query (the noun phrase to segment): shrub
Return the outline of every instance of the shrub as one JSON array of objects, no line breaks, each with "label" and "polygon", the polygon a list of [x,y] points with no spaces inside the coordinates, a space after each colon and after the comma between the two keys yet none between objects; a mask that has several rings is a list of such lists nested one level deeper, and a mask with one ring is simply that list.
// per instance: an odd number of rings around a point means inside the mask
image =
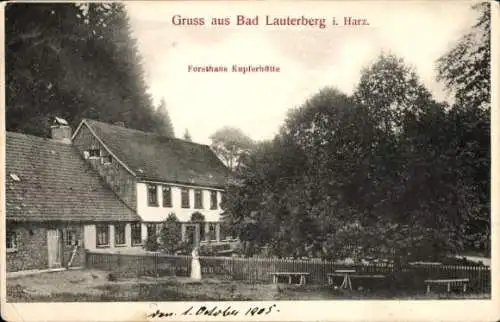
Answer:
[{"label": "shrub", "polygon": [[144,241],[143,246],[144,244],[144,249],[148,251],[158,251],[160,247],[160,245],[157,240],[157,237],[155,236],[148,236],[148,238]]},{"label": "shrub", "polygon": [[174,254],[178,250],[181,243],[181,225],[179,221],[174,213],[170,213],[164,222],[160,234],[160,238],[162,245],[163,251],[169,254]]}]

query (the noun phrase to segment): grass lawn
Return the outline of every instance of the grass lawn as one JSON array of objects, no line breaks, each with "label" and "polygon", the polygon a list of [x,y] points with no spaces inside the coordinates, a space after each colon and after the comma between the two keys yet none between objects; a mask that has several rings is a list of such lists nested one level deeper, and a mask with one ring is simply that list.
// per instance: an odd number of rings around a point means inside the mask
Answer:
[{"label": "grass lawn", "polygon": [[7,302],[70,302],[117,301],[235,301],[252,300],[256,301],[277,300],[327,300],[360,299],[434,299],[442,298],[453,299],[488,299],[490,294],[434,294],[428,295],[416,293],[411,294],[407,293],[391,294],[387,292],[366,290],[362,291],[346,291],[334,290],[327,286],[314,285],[298,286],[279,286],[268,284],[252,284],[239,281],[226,281],[210,278],[205,278],[200,282],[196,282],[184,277],[165,277],[151,278],[147,277],[120,279],[109,281],[107,272],[92,270],[71,270],[12,278],[7,279]]}]

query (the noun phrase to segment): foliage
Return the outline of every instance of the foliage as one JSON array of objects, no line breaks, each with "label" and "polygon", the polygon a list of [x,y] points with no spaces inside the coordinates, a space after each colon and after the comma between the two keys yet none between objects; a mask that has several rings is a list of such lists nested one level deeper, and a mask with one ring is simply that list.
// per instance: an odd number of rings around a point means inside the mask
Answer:
[{"label": "foliage", "polygon": [[168,137],[175,137],[175,134],[173,125],[164,99],[162,99],[158,107],[156,108],[155,117],[156,120],[159,121],[159,125],[157,129],[157,133]]},{"label": "foliage", "polygon": [[234,170],[238,165],[241,160],[243,154],[248,153],[249,151],[255,144],[252,139],[245,134],[240,129],[233,127],[223,127],[210,136],[212,142],[211,147],[229,169]]},{"label": "foliage", "polygon": [[156,235],[151,235],[153,236],[148,236],[146,240],[143,243],[144,246],[143,246],[145,250],[150,251],[158,251],[160,248],[160,244]]},{"label": "foliage", "polygon": [[160,238],[163,251],[169,254],[173,254],[181,248],[182,239],[181,232],[181,224],[174,213],[170,213],[166,219],[163,223],[162,228],[160,232]]},{"label": "foliage", "polygon": [[195,211],[197,212],[192,213],[190,220],[193,222],[204,222],[205,220],[205,216],[201,213],[199,211]]},{"label": "foliage", "polygon": [[460,97],[453,106],[436,102],[409,65],[394,55],[382,53],[373,64],[362,71],[360,81],[352,97],[330,88],[323,89],[289,114],[274,140],[258,143],[250,153],[243,155],[241,162],[234,170],[234,179],[226,186],[227,198],[223,204],[224,220],[241,241],[241,253],[249,256],[261,252],[263,246],[271,257],[318,257],[329,259],[345,257],[392,257],[399,264],[414,260],[436,260],[470,247],[481,249],[489,247],[489,113],[481,108],[463,108]]},{"label": "foliage", "polygon": [[192,141],[192,138],[190,132],[189,133],[188,129],[186,129],[183,136],[183,139],[187,141]]},{"label": "foliage", "polygon": [[49,122],[55,115],[64,118],[74,127],[85,117],[111,123],[122,122],[128,127],[153,132],[164,127],[163,120],[156,118],[155,111],[144,80],[140,59],[135,41],[131,37],[131,32],[125,7],[122,3],[11,3],[6,6],[5,19],[6,44],[5,49],[6,77],[6,130],[42,136],[49,136]]},{"label": "foliage", "polygon": [[449,114],[450,141],[446,154],[452,161],[454,166],[454,177],[456,184],[455,194],[458,202],[457,210],[466,220],[461,227],[462,232],[466,239],[466,245],[471,248],[489,251],[490,239],[490,170],[491,162],[490,151],[491,147],[490,140],[490,97],[491,85],[490,81],[491,41],[490,3],[485,2],[472,6],[477,14],[477,20],[469,32],[462,37],[449,52],[438,60],[438,79],[443,81],[449,91],[454,94],[455,102]]},{"label": "foliage", "polygon": [[490,106],[490,101],[491,39],[490,2],[484,2],[475,5],[473,8],[479,16],[476,23],[467,34],[463,35],[455,45],[443,56],[438,61],[438,79],[444,82],[450,92],[454,93],[457,106],[467,109],[475,109],[479,108],[489,110]]}]

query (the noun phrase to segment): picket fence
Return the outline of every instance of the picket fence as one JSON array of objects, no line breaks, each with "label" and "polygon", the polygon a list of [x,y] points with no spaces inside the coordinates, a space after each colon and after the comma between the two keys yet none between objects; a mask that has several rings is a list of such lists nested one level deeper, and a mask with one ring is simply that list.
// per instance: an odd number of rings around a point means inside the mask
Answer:
[{"label": "picket fence", "polygon": [[[441,265],[429,264],[409,265],[397,268],[390,264],[369,264],[349,265],[317,260],[300,260],[261,258],[215,257],[200,257],[200,261],[203,275],[207,277],[215,277],[220,279],[244,281],[254,283],[270,283],[272,279],[271,272],[309,272],[308,283],[326,284],[328,280],[327,274],[339,269],[355,269],[358,274],[383,274],[387,276],[381,287],[399,289],[424,290],[425,285],[424,280],[432,278],[469,278],[470,282],[469,289],[474,292],[489,293],[491,288],[490,279],[491,275],[489,266],[455,265]],[[86,268],[106,270],[120,276],[132,277],[137,276],[189,276],[191,263],[191,256],[175,256],[156,253],[134,254],[123,254],[86,251]]]}]

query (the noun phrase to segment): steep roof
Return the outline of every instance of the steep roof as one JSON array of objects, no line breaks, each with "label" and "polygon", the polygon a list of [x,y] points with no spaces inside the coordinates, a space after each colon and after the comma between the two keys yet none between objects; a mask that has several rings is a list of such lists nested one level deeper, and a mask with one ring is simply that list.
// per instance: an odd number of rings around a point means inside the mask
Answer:
[{"label": "steep roof", "polygon": [[223,188],[228,175],[229,171],[208,146],[174,138],[168,137],[109,124],[93,120],[85,119],[82,123],[87,125],[91,130],[119,160],[125,164],[140,180],[146,180],[179,183],[210,187]]},{"label": "steep roof", "polygon": [[78,152],[73,146],[48,139],[16,133],[6,132],[6,218],[14,220],[39,221],[131,221],[140,220],[137,214],[129,208],[109,189],[105,185],[98,175],[81,157]]}]

